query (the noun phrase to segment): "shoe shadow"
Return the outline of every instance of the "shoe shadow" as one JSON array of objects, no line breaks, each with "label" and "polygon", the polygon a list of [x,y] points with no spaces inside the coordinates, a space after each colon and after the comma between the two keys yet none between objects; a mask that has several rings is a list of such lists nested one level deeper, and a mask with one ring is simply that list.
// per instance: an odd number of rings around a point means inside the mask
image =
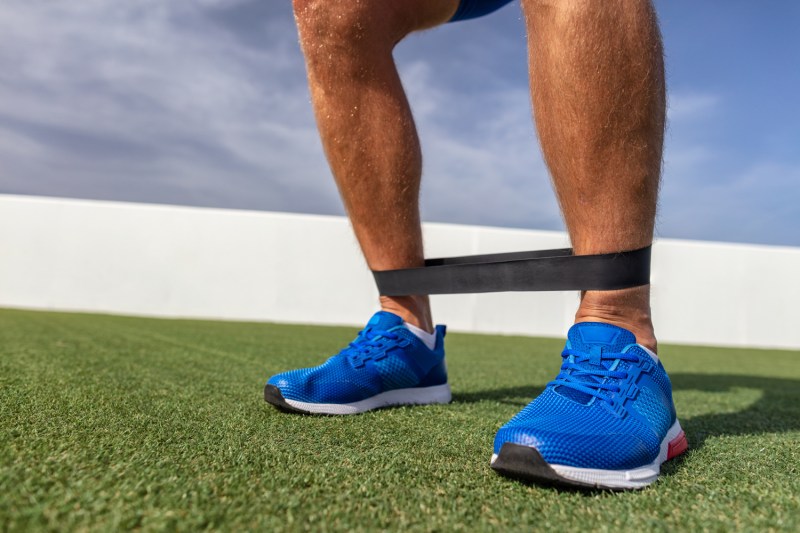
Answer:
[{"label": "shoe shadow", "polygon": [[[709,438],[724,436],[740,436],[790,432],[800,430],[800,380],[793,379],[726,374],[670,373],[678,416],[689,443],[689,451],[701,449]],[[493,401],[524,406],[528,401],[520,402],[520,398],[532,399],[542,391],[544,387],[531,385],[454,394],[453,401],[464,402]],[[676,472],[687,455],[685,454],[662,465],[662,475],[668,476]],[[691,407],[684,409],[687,413],[682,413],[681,401],[692,402]]]},{"label": "shoe shadow", "polygon": [[483,401],[492,401],[505,404],[523,407],[544,390],[544,386],[539,386],[529,385],[477,391],[471,392],[454,392],[452,398],[453,403],[475,403]]},{"label": "shoe shadow", "polygon": [[[683,462],[692,451],[701,449],[709,438],[724,436],[752,436],[771,433],[776,434],[800,430],[800,380],[794,379],[724,374],[689,374],[675,373],[670,375],[674,394],[678,400],[678,416],[689,443],[689,454],[685,454],[662,465],[661,476],[671,476],[679,470]],[[692,405],[692,411],[700,414],[681,414],[680,397],[682,392],[695,395],[691,400],[699,403]],[[742,405],[743,395],[746,405]]]},{"label": "shoe shadow", "polygon": [[[758,435],[768,433],[779,433],[800,430],[800,380],[780,378],[722,374],[686,374],[676,373],[670,375],[674,392],[693,391],[710,394],[705,397],[705,402],[699,406],[701,409],[707,406],[708,412],[694,415],[682,416],[679,404],[678,415],[682,426],[689,439],[690,448],[700,448],[709,437],[726,436]],[[738,406],[732,401],[744,391],[755,393],[757,399],[749,401],[745,407]]]}]

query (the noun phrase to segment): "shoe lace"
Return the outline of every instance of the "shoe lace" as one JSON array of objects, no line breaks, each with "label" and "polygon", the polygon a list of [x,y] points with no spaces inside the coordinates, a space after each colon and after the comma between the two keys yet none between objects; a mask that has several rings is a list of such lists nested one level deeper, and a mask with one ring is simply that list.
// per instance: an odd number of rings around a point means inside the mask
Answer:
[{"label": "shoe lace", "polygon": [[366,360],[374,359],[379,355],[385,353],[387,347],[394,341],[400,339],[399,335],[390,331],[370,327],[360,331],[356,339],[341,351],[339,355],[347,356],[354,366],[358,367],[362,366]]},{"label": "shoe lace", "polygon": [[[584,352],[572,349],[566,349],[561,353],[563,361],[559,375],[547,385],[567,387],[607,402],[613,403],[608,393],[620,393],[622,389],[619,382],[628,378],[628,372],[623,370],[610,370],[614,365],[614,361],[620,360],[635,363],[640,361],[639,357],[630,353],[605,353],[599,348],[591,353]],[[605,366],[602,361],[611,361],[611,365]]]}]

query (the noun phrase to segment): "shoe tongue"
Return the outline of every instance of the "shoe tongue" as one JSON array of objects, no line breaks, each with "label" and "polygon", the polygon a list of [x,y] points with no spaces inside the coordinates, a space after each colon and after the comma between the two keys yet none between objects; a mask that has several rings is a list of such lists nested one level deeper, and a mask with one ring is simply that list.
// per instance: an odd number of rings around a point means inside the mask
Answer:
[{"label": "shoe tongue", "polygon": [[636,343],[635,336],[629,331],[620,327],[604,323],[585,322],[573,325],[568,332],[569,347],[575,350],[588,353],[592,353],[592,348],[602,347],[603,352],[621,352],[626,346]]},{"label": "shoe tongue", "polygon": [[392,313],[384,311],[379,311],[373,315],[367,324],[367,327],[387,331],[393,328],[405,324],[402,318]]},{"label": "shoe tongue", "polygon": [[[580,352],[590,354],[590,360],[581,364],[581,367],[598,370],[606,370],[612,365],[610,361],[601,362],[600,353],[619,353],[627,346],[636,342],[634,335],[627,330],[610,324],[602,323],[585,322],[573,325],[568,332],[567,347]],[[555,390],[563,396],[585,405],[592,399],[592,395],[564,386],[558,386]],[[586,382],[595,382],[596,380],[589,376],[574,377],[575,380]]]}]

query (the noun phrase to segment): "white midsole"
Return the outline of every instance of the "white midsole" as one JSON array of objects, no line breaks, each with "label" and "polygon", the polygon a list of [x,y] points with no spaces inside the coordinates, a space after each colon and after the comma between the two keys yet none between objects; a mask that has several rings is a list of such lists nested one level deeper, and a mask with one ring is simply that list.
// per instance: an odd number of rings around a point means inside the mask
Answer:
[{"label": "white midsole", "polygon": [[[661,442],[659,454],[653,462],[645,466],[630,470],[610,470],[583,468],[553,464],[549,465],[556,473],[567,479],[586,484],[604,488],[642,488],[654,482],[660,473],[660,467],[667,459],[669,451],[669,443],[677,437],[683,431],[677,419]],[[491,464],[497,459],[497,454],[492,454]]]},{"label": "white midsole", "polygon": [[450,385],[446,383],[442,385],[428,387],[397,389],[381,393],[367,399],[347,404],[331,404],[302,402],[285,398],[286,403],[293,407],[310,413],[343,415],[360,413],[381,407],[403,405],[436,404],[449,403],[451,399]]}]

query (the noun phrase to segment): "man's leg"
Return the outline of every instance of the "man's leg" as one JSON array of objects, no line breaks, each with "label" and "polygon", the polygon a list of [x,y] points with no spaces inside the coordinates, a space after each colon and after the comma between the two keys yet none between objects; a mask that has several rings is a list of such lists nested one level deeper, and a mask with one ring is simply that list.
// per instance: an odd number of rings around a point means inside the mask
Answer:
[{"label": "man's leg", "polygon": [[[455,13],[459,0],[341,0],[294,0],[295,14],[306,61],[313,104],[323,145],[356,235],[371,270],[381,270],[420,266],[423,260],[418,198],[421,170],[421,153],[413,120],[392,56],[394,45],[409,33],[445,22]],[[444,360],[444,326],[433,327],[428,300],[424,295],[381,299],[382,311],[374,315],[352,343],[320,366],[281,373],[271,377],[265,386],[265,400],[283,409],[310,413],[351,414],[391,405],[447,403],[451,397]]]},{"label": "man's leg", "polygon": [[[578,255],[633,250],[652,243],[664,129],[665,95],[662,49],[655,15],[649,0],[522,0],[529,38],[532,99],[539,135],[573,245]],[[497,432],[492,467],[507,475],[576,486],[620,489],[644,487],[656,480],[662,463],[686,450],[686,440],[675,413],[669,379],[658,357],[649,306],[649,286],[625,290],[584,292],[564,350],[561,372],[527,407]]]},{"label": "man's leg", "polygon": [[[351,222],[369,267],[375,271],[420,266],[424,262],[418,203],[421,168],[421,153],[413,118],[392,55],[393,47],[410,32],[444,23],[455,13],[459,0],[369,0],[338,2],[327,0],[294,0],[295,13],[306,63],[313,105],[324,148]],[[406,321],[429,332],[434,330],[427,296],[381,297],[381,307],[400,316]]]},{"label": "man's leg", "polygon": [[[530,80],[536,122],[544,156],[550,170],[574,249],[579,255],[632,250],[652,243],[660,171],[665,119],[665,86],[662,47],[654,10],[649,0],[522,0],[529,41]],[[656,341],[650,315],[649,286],[617,291],[588,291],[583,293],[575,322],[598,321],[619,325],[633,332],[640,343],[655,351]]]}]

